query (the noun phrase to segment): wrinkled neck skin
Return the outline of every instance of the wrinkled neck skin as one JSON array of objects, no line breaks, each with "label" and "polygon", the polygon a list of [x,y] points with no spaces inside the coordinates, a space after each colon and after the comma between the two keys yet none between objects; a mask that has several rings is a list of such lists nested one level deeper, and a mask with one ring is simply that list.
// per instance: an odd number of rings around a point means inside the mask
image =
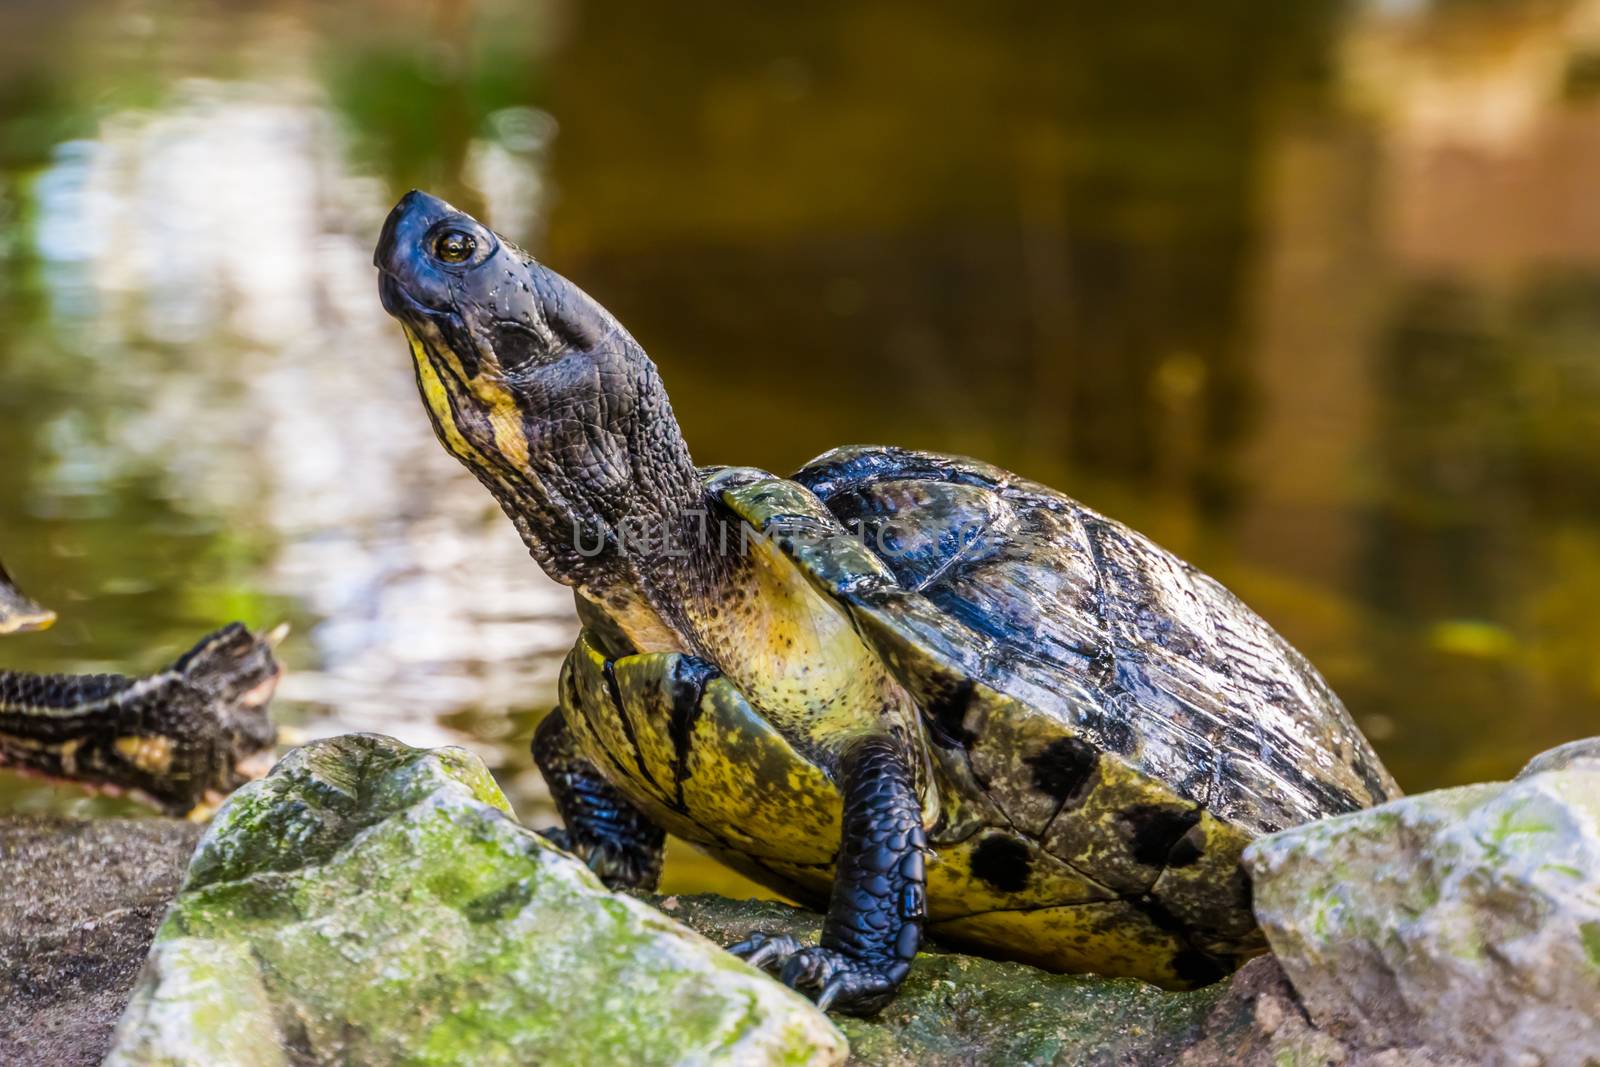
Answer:
[{"label": "wrinkled neck skin", "polygon": [[[793,743],[825,760],[838,756],[861,735],[888,730],[908,740],[921,736],[915,704],[856,631],[847,611],[815,589],[803,573],[769,540],[743,550],[737,524],[721,504],[708,498],[653,366],[643,357],[616,362],[602,357],[596,363],[601,375],[628,373],[626,381],[603,381],[595,399],[560,408],[528,387],[517,390],[518,407],[543,413],[541,418],[520,420],[528,429],[525,443],[499,427],[494,451],[516,459],[513,470],[477,468],[546,572],[578,592],[580,618],[614,657],[636,652],[687,652],[708,660]],[[928,767],[920,764],[917,778],[929,824],[937,817],[938,801]]]},{"label": "wrinkled neck skin", "polygon": [[626,333],[608,321],[579,351],[541,362],[534,373],[502,372],[485,364],[469,370],[454,353],[471,351],[468,338],[442,336],[433,322],[409,323],[421,387],[439,437],[494,493],[545,573],[576,590],[582,617],[616,656],[630,652],[688,652],[709,660],[781,726],[811,721],[820,715],[838,718],[826,732],[842,740],[873,723],[873,712],[895,709],[909,722],[906,701],[837,603],[822,595],[775,545],[762,542],[746,551],[738,522],[717,502],[708,499],[654,366]]},{"label": "wrinkled neck skin", "polygon": [[[620,329],[583,356],[561,360],[556,371],[524,381],[504,380],[482,373],[469,377],[451,364],[428,356],[446,347],[433,324],[407,324],[420,385],[438,438],[496,497],[541,569],[610,615],[640,651],[693,651],[697,646],[683,605],[695,586],[687,569],[691,560],[656,549],[665,534],[677,534],[703,503],[701,484],[656,370]],[[455,402],[466,389],[475,394],[475,404]]]},{"label": "wrinkled neck skin", "polygon": [[[694,651],[698,649],[689,607],[696,585],[693,579],[694,558],[681,555],[687,526],[704,503],[699,479],[664,397],[662,410],[631,422],[625,433],[601,430],[542,444],[530,441],[529,481],[539,489],[531,500],[501,501],[533,555],[550,575],[607,611],[639,651]],[[571,477],[574,470],[584,471],[582,478]]]}]

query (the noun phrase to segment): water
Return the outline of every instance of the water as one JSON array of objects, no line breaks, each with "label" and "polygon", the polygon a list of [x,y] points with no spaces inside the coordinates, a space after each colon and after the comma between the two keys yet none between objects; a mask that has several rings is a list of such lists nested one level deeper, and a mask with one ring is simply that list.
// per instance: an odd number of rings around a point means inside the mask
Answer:
[{"label": "water", "polygon": [[[573,635],[569,599],[537,572],[493,502],[431,441],[398,332],[379,310],[369,252],[384,211],[405,188],[429,187],[522,241],[612,307],[659,362],[697,460],[789,469],[836,443],[879,441],[971,453],[1057,486],[1145,531],[1231,585],[1323,669],[1408,790],[1506,776],[1540,748],[1600,730],[1600,119],[1600,2],[1220,3],[1139,19],[1102,5],[836,5],[817,9],[505,2],[236,5],[218,16],[151,3],[85,1],[0,9],[0,550],[16,576],[63,617],[54,632],[4,642],[4,664],[42,670],[153,669],[223,620],[294,623],[278,716],[298,737],[377,729],[416,744],[463,743],[485,755],[529,823],[550,817],[525,748]],[[0,805],[122,812],[119,803],[0,777]],[[707,866],[674,858],[673,887],[724,885]]]}]

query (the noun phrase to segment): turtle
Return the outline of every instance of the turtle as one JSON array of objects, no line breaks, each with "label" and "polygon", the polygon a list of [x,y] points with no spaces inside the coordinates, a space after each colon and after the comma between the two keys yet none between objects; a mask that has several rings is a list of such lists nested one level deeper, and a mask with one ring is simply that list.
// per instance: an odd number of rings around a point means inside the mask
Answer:
[{"label": "turtle", "polygon": [[[43,675],[0,669],[0,768],[85,784],[98,792],[125,793],[170,815],[204,818],[226,794],[266,770],[278,737],[267,710],[282,673],[273,651],[286,628],[256,634],[237,621],[207,635],[166,669],[141,679],[116,674]],[[25,596],[0,564],[0,635],[42,630],[55,623],[55,614]]]},{"label": "turtle", "polygon": [[617,887],[650,888],[659,876],[668,831],[777,893],[826,910],[818,943],[754,932],[730,950],[831,1009],[870,1016],[892,1000],[925,938],[1058,971],[1134,977],[1174,990],[1212,983],[1264,948],[1239,855],[1252,839],[1289,826],[1366,807],[1399,796],[1399,788],[1332,690],[1308,661],[1221,584],[1133,530],[1048,487],[971,458],[882,446],[837,448],[785,478],[753,467],[695,466],[655,365],[617,319],[575,285],[447,201],[412,190],[388,214],[375,253],[382,305],[403,327],[424,406],[438,439],[495,497],[546,574],[573,589],[580,633],[559,674],[559,705],[536,728],[532,748],[564,825],[545,832]]}]

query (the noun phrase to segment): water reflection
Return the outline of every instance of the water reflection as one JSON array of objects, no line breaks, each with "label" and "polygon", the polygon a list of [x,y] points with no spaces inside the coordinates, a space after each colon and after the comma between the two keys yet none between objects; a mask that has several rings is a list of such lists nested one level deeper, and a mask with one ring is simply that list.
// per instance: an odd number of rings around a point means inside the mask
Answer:
[{"label": "water reflection", "polygon": [[[133,610],[108,598],[138,595],[165,622],[154,641],[144,619],[129,620],[151,648],[107,647],[107,658],[157,652],[202,610],[154,600],[194,598],[214,612],[285,613],[307,622],[280,702],[302,737],[362,728],[394,733],[416,744],[467,743],[513,774],[528,762],[497,744],[548,703],[555,667],[572,637],[569,598],[539,574],[504,519],[434,443],[405,369],[404,350],[373,297],[369,246],[390,194],[381,183],[351,172],[337,117],[314,82],[284,77],[265,82],[180,80],[159,111],[120,111],[102,118],[96,137],[60,145],[29,188],[44,326],[71,351],[14,349],[6,370],[53,385],[62,403],[52,418],[19,389],[13,403],[34,431],[21,447],[33,455],[16,473],[38,479],[6,534],[24,560],[42,533],[65,559],[33,565],[31,583],[46,596],[55,573],[73,591],[97,569],[130,568],[84,591],[55,650],[68,663],[96,657],[105,618]],[[248,558],[222,580],[263,598],[238,606],[177,559],[170,578],[78,546],[80,524],[122,526],[129,541],[152,535],[122,508],[121,491],[146,495],[187,519],[206,552],[231,544]],[[507,149],[488,139],[472,152],[490,195],[515,195],[528,224],[538,175],[527,175],[529,112],[498,122],[524,139]],[[523,716],[471,716],[479,708],[521,709]],[[516,777],[524,799],[538,799],[537,782]],[[42,531],[29,518],[61,520]]]},{"label": "water reflection", "polygon": [[[1600,729],[1593,604],[1600,593],[1600,214],[1591,191],[1600,172],[1600,3],[1223,3],[1138,21],[1098,6],[839,5],[806,10],[558,3],[255,5],[224,20],[134,3],[87,3],[0,13],[0,317],[0,545],[17,574],[64,616],[54,634],[5,643],[6,662],[72,670],[155,662],[222,617],[296,622],[281,712],[309,734],[375,728],[417,743],[469,742],[490,758],[531,820],[544,800],[523,749],[572,633],[566,596],[540,576],[487,496],[431,442],[399,341],[374,297],[369,247],[388,203],[413,184],[448,195],[533,247],[611,306],[658,359],[698,460],[789,468],[836,443],[877,440],[974,453],[1055,484],[1137,525],[1235,587],[1322,666],[1410,789],[1508,773],[1537,748]],[[18,803],[63,805],[63,794],[7,783],[0,793]]]}]

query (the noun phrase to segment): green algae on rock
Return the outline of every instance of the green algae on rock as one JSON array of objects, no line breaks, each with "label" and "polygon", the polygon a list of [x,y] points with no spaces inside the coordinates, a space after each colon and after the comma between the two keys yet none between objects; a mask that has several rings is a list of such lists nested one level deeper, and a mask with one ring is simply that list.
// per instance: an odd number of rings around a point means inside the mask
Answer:
[{"label": "green algae on rock", "polygon": [[[952,1067],[975,1064],[1174,1064],[1183,1049],[1201,1037],[1208,1017],[1226,994],[1227,982],[1192,992],[1169,992],[1136,980],[1053,974],[1028,966],[939,951],[925,951],[917,957],[898,997],[873,1019],[840,1018],[836,1020],[851,1042],[851,1063],[869,1067]],[[671,916],[720,943],[731,944],[752,928],[813,938],[820,921],[816,913],[768,901],[736,901],[711,895],[650,898]]]},{"label": "green algae on rock", "polygon": [[[936,949],[919,954],[897,999],[873,1019],[842,1018],[837,1021],[851,1042],[851,1064],[868,1067],[1160,1067],[1469,1067],[1463,1061],[1397,1049],[1357,1050],[1318,1030],[1307,1018],[1281,969],[1270,955],[1253,959],[1226,981],[1193,992],[1169,992],[1134,980],[1048,973],[1027,965],[983,959]],[[754,926],[804,938],[813,935],[821,919],[813,912],[767,901],[741,901],[706,895],[649,898],[678,920],[720,943],[730,943]]]},{"label": "green algae on rock", "polygon": [[812,1005],[653,909],[605,890],[587,868],[515,822],[482,763],[459,749],[417,750],[380,736],[358,735],[309,744],[286,757],[269,777],[236,793],[204,836],[119,1028],[109,1065],[430,1064],[837,1064],[847,1056],[845,1039]]},{"label": "green algae on rock", "polygon": [[1600,918],[1600,762],[1572,756],[1590,745],[1535,760],[1530,772],[1510,783],[1469,786],[1417,795],[1373,809],[1289,830],[1254,843],[1244,855],[1254,886],[1256,911],[1270,942],[1314,1023],[1342,1040],[1362,1046],[1419,1047],[1476,1064],[1592,1067],[1600,1051],[1600,954],[1592,950]]}]

